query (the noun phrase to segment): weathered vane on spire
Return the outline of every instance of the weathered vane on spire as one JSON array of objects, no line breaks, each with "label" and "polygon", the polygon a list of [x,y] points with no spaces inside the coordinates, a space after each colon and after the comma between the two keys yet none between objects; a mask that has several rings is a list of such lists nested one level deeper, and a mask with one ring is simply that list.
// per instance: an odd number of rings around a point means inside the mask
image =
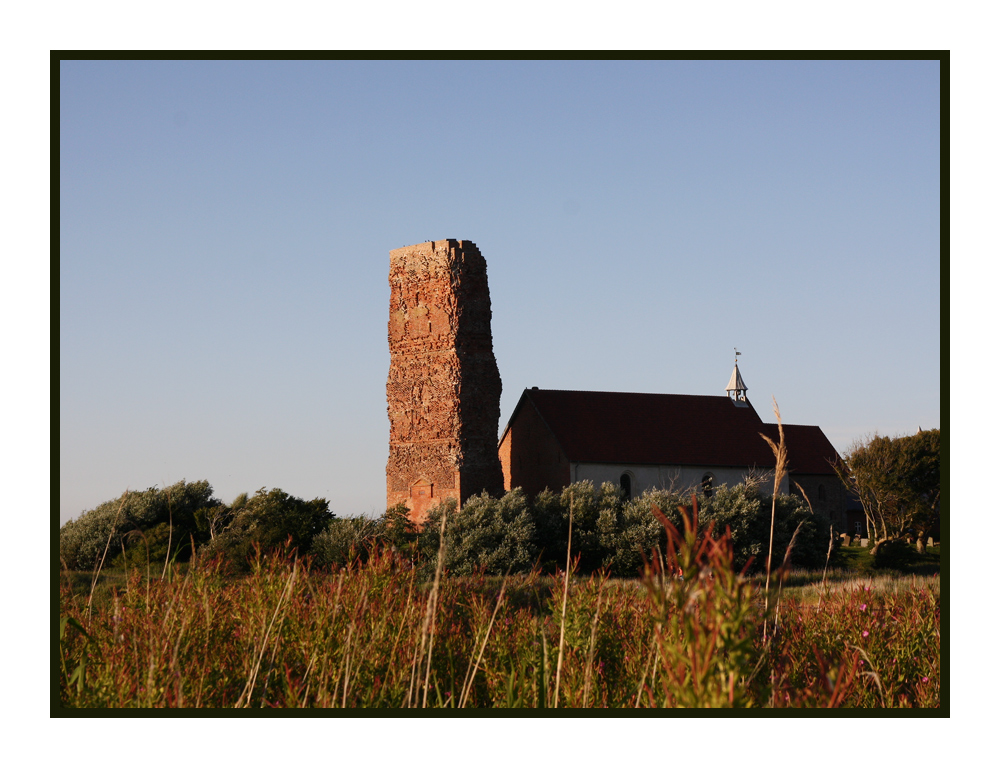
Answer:
[{"label": "weathered vane on spire", "polygon": [[734,369],[726,389],[727,393],[736,405],[742,407],[746,407],[747,403],[747,396],[746,398],[747,387],[741,376],[736,358],[741,354],[735,346],[734,349],[735,354],[734,361]]}]

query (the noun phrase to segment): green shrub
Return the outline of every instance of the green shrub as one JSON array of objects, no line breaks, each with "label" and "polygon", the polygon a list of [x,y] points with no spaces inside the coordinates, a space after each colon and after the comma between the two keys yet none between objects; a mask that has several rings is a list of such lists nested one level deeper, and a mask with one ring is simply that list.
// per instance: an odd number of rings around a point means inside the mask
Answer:
[{"label": "green shrub", "polygon": [[811,512],[807,502],[797,496],[780,494],[777,499],[775,541],[775,559],[784,558],[785,550],[791,540],[796,528],[801,524],[792,553],[791,562],[793,566],[801,568],[821,568],[825,565],[829,542],[830,519],[824,514]]},{"label": "green shrub", "polygon": [[[68,569],[85,570],[94,569],[107,547],[109,561],[114,558],[122,559],[122,547],[135,550],[124,558],[146,561],[146,547],[141,538],[129,535],[131,531],[138,530],[147,533],[155,529],[156,548],[150,547],[149,559],[162,560],[167,554],[167,542],[171,543],[171,555],[180,550],[182,560],[189,559],[191,536],[198,542],[202,540],[196,520],[196,511],[222,508],[222,502],[212,496],[213,490],[207,480],[189,483],[182,481],[163,489],[151,488],[144,491],[128,492],[113,500],[107,501],[62,526],[60,530],[60,556]],[[161,525],[166,527],[167,537],[160,536]]]},{"label": "green shrub", "polygon": [[470,575],[478,571],[493,574],[529,571],[538,557],[534,526],[525,495],[520,489],[515,489],[497,500],[485,493],[468,499],[456,515],[454,500],[448,500],[430,511],[421,536],[421,549],[427,559],[427,569],[432,572],[435,567],[439,542],[441,515],[447,510],[445,568],[454,575]]},{"label": "green shrub", "polygon": [[529,509],[535,529],[535,541],[539,551],[539,563],[543,572],[551,573],[561,566],[565,568],[566,538],[560,496],[547,488],[536,495]]},{"label": "green shrub", "polygon": [[[765,568],[770,534],[771,500],[756,484],[744,483],[733,487],[723,485],[716,489],[711,498],[702,501],[701,518],[703,523],[714,522],[716,534],[720,534],[729,526],[734,554],[734,564],[740,569],[753,557],[750,571],[761,571]],[[792,552],[791,564],[798,567],[823,567],[826,557],[830,522],[825,515],[811,512],[806,502],[797,496],[781,494],[776,499],[775,511],[774,552],[775,565],[780,563],[798,525],[802,524]]]},{"label": "green shrub", "polygon": [[878,543],[873,549],[873,565],[875,569],[887,569],[904,570],[913,564],[916,559],[916,551],[903,539],[889,539]]},{"label": "green shrub", "polygon": [[618,577],[635,577],[641,573],[645,562],[658,546],[662,549],[665,539],[663,528],[652,512],[654,504],[670,518],[680,521],[678,509],[681,502],[680,495],[666,491],[653,490],[622,504],[603,509],[598,522],[599,530],[599,543],[602,555],[601,567],[608,575]]},{"label": "green shrub", "polygon": [[570,509],[572,504],[572,556],[580,572],[591,573],[603,567],[617,566],[618,560],[627,561],[629,556],[621,557],[623,551],[628,549],[629,541],[623,530],[625,505],[619,487],[611,483],[605,483],[597,490],[590,480],[575,482],[563,489],[558,497],[548,490],[537,495],[532,506],[531,516],[539,533],[537,544],[541,554],[543,569],[551,573],[556,567],[565,568],[569,533]]},{"label": "green shrub", "polygon": [[617,523],[622,504],[621,489],[612,483],[605,483],[597,490],[590,481],[581,481],[566,487],[560,496],[562,523],[559,542],[563,555],[560,559],[560,567],[565,567],[565,555],[569,533],[570,508],[572,503],[573,520],[571,553],[574,559],[579,558],[579,570],[583,573],[592,573],[603,565],[608,553],[603,544],[613,545],[612,532]]},{"label": "green shrub", "polygon": [[401,502],[387,509],[379,521],[377,532],[379,541],[386,545],[398,556],[413,560],[417,558],[418,548],[419,531],[414,523],[409,519],[409,511],[405,504]]},{"label": "green shrub", "polygon": [[334,518],[328,523],[326,528],[314,537],[309,552],[314,558],[314,564],[322,566],[336,565],[344,566],[356,561],[366,562],[372,549],[378,545],[381,520],[364,517],[353,517],[351,518]]},{"label": "green shrub", "polygon": [[333,518],[327,500],[320,498],[308,501],[292,496],[277,488],[267,491],[263,487],[240,509],[235,512],[227,528],[210,541],[202,550],[202,555],[210,558],[220,556],[238,569],[245,570],[256,551],[266,552],[287,547],[296,548],[301,554],[309,551],[315,537],[323,531]]}]

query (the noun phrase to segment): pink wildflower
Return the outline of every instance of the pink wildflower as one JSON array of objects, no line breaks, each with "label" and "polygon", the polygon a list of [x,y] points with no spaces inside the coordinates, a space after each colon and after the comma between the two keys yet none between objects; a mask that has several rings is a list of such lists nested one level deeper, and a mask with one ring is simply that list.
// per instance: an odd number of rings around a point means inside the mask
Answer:
[{"label": "pink wildflower", "polygon": [[869,636],[869,632],[866,630],[862,632],[862,637],[867,637]]},{"label": "pink wildflower", "polygon": [[865,611],[867,607],[867,604],[863,604],[859,607],[861,611]]},{"label": "pink wildflower", "polygon": [[922,682],[927,683],[929,679],[926,676],[922,678]]}]

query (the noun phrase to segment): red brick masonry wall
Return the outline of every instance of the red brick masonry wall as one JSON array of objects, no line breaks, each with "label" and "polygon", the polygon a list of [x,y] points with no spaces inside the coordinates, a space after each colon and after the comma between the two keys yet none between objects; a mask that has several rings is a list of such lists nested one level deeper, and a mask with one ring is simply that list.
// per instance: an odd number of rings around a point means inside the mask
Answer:
[{"label": "red brick masonry wall", "polygon": [[499,451],[504,480],[504,487],[508,490],[521,487],[530,499],[547,487],[557,493],[570,484],[570,465],[559,444],[530,401],[524,401],[510,425],[499,447]]},{"label": "red brick masonry wall", "polygon": [[422,522],[428,509],[449,496],[461,502],[484,490],[498,496],[504,489],[496,443],[500,412],[501,381],[492,346],[491,311],[485,260],[473,242],[449,239],[401,248],[390,252],[390,305],[388,331],[390,358],[387,391],[390,437],[387,469],[387,506],[405,501],[415,522]]}]

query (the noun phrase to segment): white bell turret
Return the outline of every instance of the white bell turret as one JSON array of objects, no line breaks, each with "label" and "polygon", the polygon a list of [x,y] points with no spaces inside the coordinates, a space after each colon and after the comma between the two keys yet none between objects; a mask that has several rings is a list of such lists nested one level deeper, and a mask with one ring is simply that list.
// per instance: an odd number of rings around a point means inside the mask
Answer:
[{"label": "white bell turret", "polygon": [[[728,395],[737,406],[746,407],[747,401],[747,387],[742,377],[736,360],[734,360],[734,368],[730,379],[726,389]],[[733,348],[737,357],[741,354]]]}]

